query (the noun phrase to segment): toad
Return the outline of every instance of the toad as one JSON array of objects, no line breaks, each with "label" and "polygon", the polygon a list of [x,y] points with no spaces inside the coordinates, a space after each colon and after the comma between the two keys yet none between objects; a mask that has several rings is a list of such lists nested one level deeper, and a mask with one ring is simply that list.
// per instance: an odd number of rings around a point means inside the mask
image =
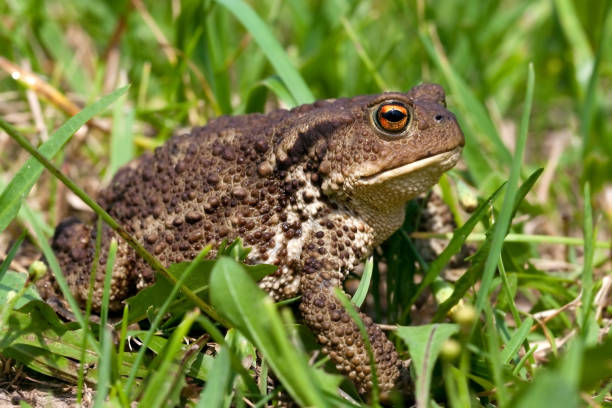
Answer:
[{"label": "toad", "polygon": [[[300,311],[305,322],[338,369],[352,380],[360,393],[368,393],[372,386],[369,358],[358,328],[334,295],[334,288],[341,288],[343,280],[353,268],[403,224],[405,202],[429,188],[458,161],[465,139],[453,114],[447,110],[442,86],[423,83],[406,93],[393,92],[342,99],[322,100],[290,110],[278,110],[270,113],[219,117],[203,127],[196,127],[188,134],[174,137],[150,154],[146,154],[119,170],[108,187],[98,193],[101,205],[165,265],[190,260],[208,243],[217,249],[220,243],[240,236],[251,250],[247,263],[267,263],[277,265],[278,270],[258,283],[276,301],[301,295]],[[57,225],[52,246],[76,300],[85,304],[96,239],[96,227],[71,218]],[[123,300],[154,281],[154,271],[120,238],[117,259],[112,273],[111,310],[121,310]],[[400,363],[393,345],[371,318],[361,314],[369,335],[381,390],[386,393],[393,388],[399,376]],[[99,270],[104,270],[109,242],[116,233],[104,225]],[[58,293],[57,284],[48,276],[39,285],[43,298]],[[99,310],[102,296],[103,277],[99,273],[93,293],[93,308]]]}]

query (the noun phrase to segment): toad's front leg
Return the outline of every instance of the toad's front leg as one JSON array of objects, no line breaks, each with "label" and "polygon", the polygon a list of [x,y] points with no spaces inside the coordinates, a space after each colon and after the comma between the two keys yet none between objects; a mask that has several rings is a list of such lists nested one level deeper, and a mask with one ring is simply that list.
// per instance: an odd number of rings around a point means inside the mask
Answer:
[{"label": "toad's front leg", "polygon": [[[334,288],[340,288],[343,276],[340,271],[334,271],[331,267],[334,262],[312,255],[306,255],[303,259],[303,274],[301,280],[302,301],[300,305],[300,309],[307,325],[314,331],[323,347],[323,352],[329,355],[336,365],[337,369],[352,380],[361,394],[365,394],[372,390],[373,382],[370,361],[362,336],[359,329],[334,294]],[[366,326],[374,358],[379,385],[381,392],[387,393],[395,387],[400,375],[400,364],[395,348],[378,326],[366,315],[358,313]]]}]

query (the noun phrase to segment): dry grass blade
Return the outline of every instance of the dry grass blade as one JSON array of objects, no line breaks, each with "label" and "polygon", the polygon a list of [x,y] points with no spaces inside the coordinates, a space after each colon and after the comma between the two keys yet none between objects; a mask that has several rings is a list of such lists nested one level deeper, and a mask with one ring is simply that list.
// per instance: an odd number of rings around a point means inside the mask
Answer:
[{"label": "dry grass blade", "polygon": [[177,62],[177,57],[174,48],[166,38],[164,34],[158,26],[154,19],[148,11],[144,3],[140,0],[131,0],[131,3],[135,9],[139,12],[141,16],[154,35],[160,46],[162,50],[165,54],[169,62],[174,66]]},{"label": "dry grass blade", "polygon": [[[0,55],[0,68],[7,72],[14,79],[33,91],[38,95],[43,97],[70,116],[76,115],[81,109],[58,90],[30,71],[20,67]],[[110,128],[105,124],[92,118],[88,123],[93,126],[105,132],[109,132]]]}]

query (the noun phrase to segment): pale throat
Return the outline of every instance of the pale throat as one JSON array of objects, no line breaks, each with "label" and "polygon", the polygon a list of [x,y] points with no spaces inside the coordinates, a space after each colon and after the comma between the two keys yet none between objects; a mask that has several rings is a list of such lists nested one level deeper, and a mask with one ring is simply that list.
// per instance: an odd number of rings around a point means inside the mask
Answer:
[{"label": "pale throat", "polygon": [[408,201],[431,188],[437,182],[443,173],[453,167],[458,160],[461,148],[459,147],[452,150],[370,176],[356,178],[345,182],[345,188],[350,191],[349,195],[352,200],[352,206],[362,219],[374,229],[374,244],[378,245],[403,225],[405,217],[405,206]]},{"label": "pale throat", "polygon": [[365,205],[358,210],[361,217],[373,230],[373,246],[375,247],[381,244],[403,225],[405,218],[405,205],[406,201],[402,201],[399,205],[395,205],[387,208],[384,212]]}]

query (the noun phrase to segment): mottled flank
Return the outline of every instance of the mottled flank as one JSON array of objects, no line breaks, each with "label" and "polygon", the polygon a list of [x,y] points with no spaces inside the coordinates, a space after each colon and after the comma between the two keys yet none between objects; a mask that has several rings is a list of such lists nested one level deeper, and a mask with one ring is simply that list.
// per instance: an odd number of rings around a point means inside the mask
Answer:
[{"label": "mottled flank", "polygon": [[[372,386],[369,360],[359,331],[333,294],[333,288],[339,287],[350,270],[402,224],[406,201],[427,189],[458,160],[464,138],[453,115],[445,109],[444,92],[439,85],[424,84],[406,93],[391,93],[317,102],[287,111],[218,118],[186,135],[175,137],[159,148],[120,170],[109,186],[100,193],[99,201],[125,228],[165,265],[191,259],[207,244],[219,245],[224,239],[243,238],[246,245],[253,248],[248,263],[271,263],[279,266],[278,271],[259,283],[276,301],[302,294],[300,309],[303,317],[339,370],[351,378],[362,394],[368,392]],[[95,228],[72,219],[57,226],[53,247],[76,298],[84,305],[95,244]],[[111,308],[118,311],[123,300],[154,281],[153,271],[120,239],[118,258],[113,272]],[[399,362],[393,346],[370,317],[362,315],[372,343],[379,382],[383,391],[392,390],[399,375]],[[94,295],[94,309],[100,308],[103,274],[98,274]],[[58,290],[50,277],[40,285],[42,293],[50,298]],[[100,266],[104,268],[106,249],[114,232],[105,228]],[[378,107],[393,102],[383,113]]]}]

